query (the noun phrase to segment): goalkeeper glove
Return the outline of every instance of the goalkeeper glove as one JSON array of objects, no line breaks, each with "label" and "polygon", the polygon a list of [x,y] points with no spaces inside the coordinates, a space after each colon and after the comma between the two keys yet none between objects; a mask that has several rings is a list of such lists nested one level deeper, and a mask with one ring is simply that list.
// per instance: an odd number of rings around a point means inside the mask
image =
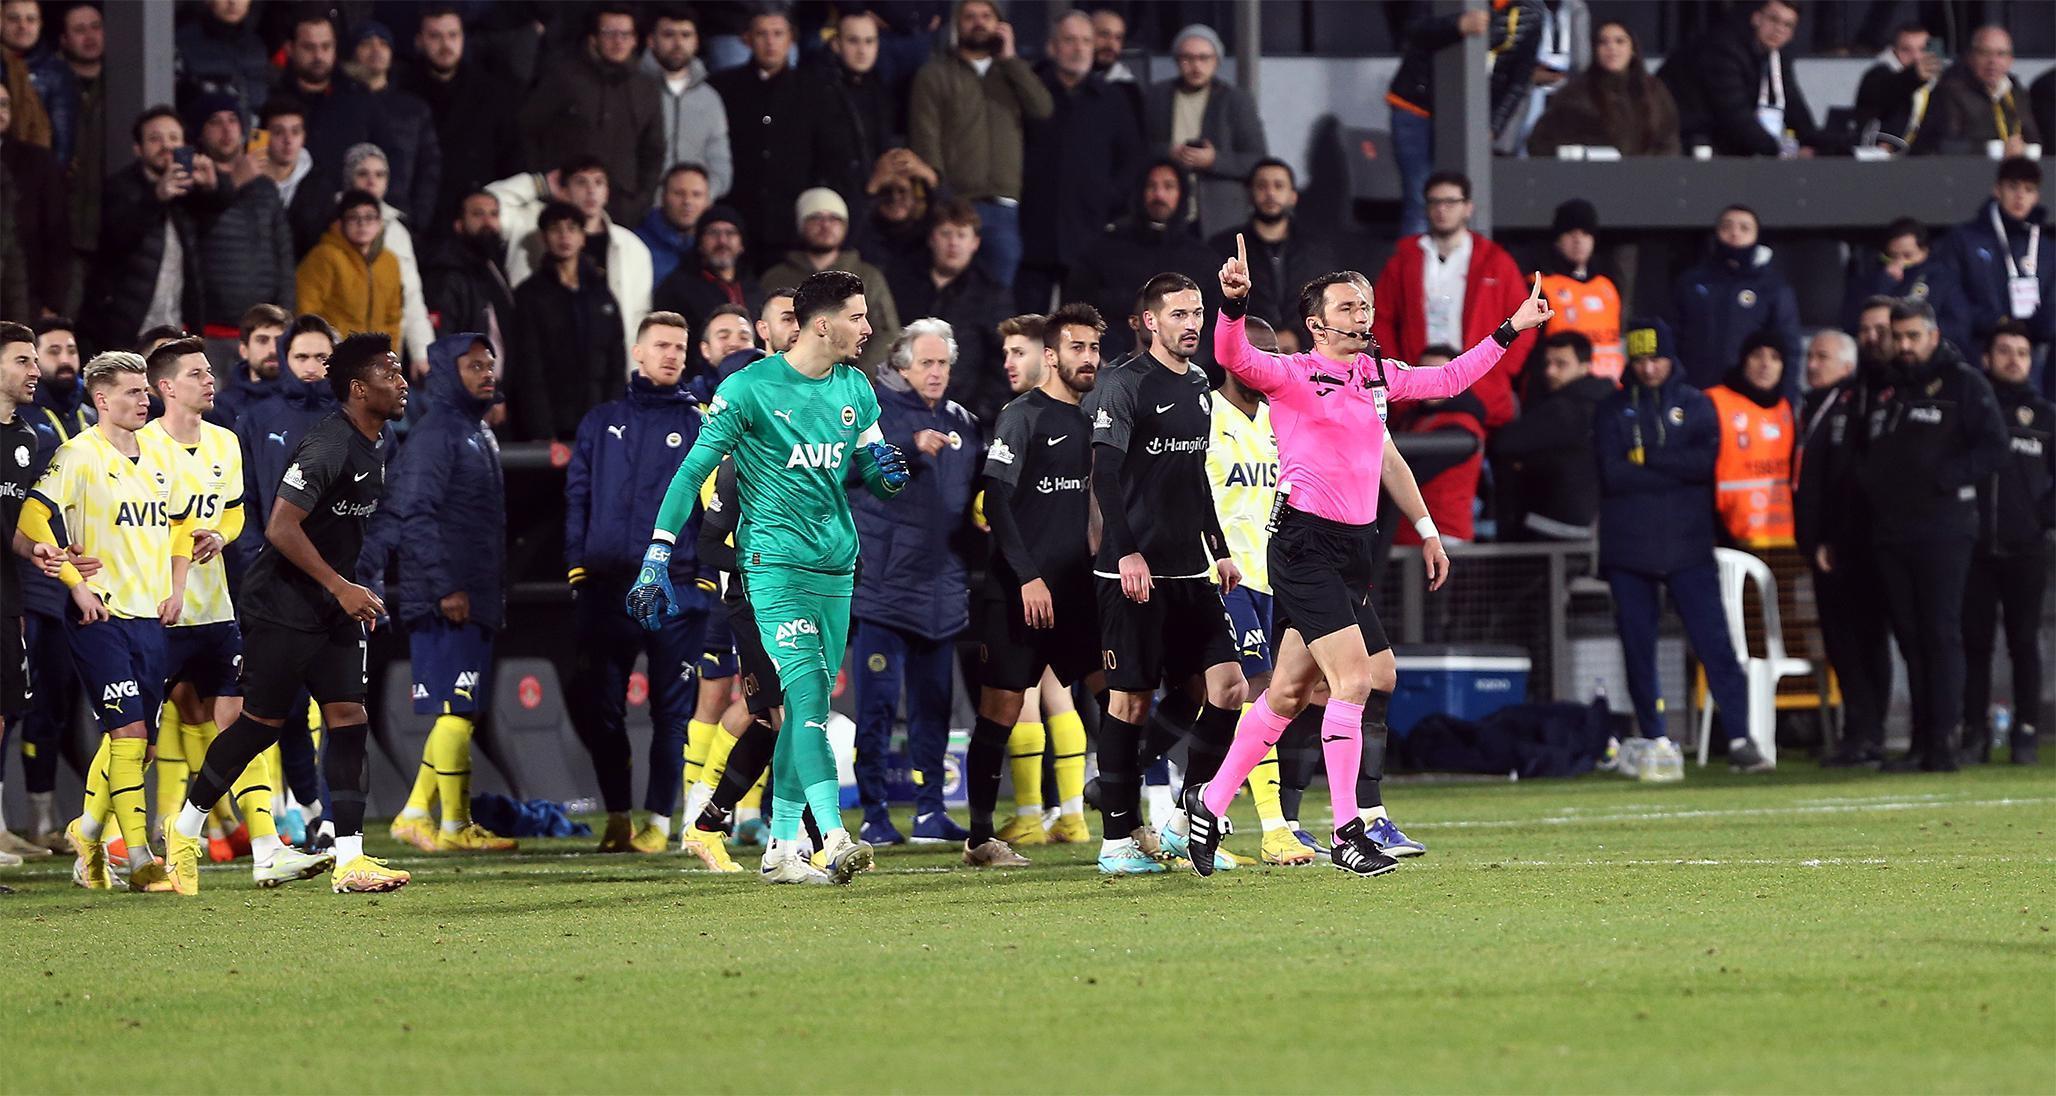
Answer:
[{"label": "goalkeeper glove", "polygon": [[903,489],[910,479],[910,472],[904,455],[895,445],[882,441],[871,443],[865,447],[876,467],[880,481],[887,490],[896,493]]},{"label": "goalkeeper glove", "polygon": [[681,610],[668,570],[673,550],[671,545],[661,542],[653,542],[647,547],[636,581],[628,593],[626,606],[629,613],[645,630],[653,632],[660,630],[665,621],[680,615]]}]

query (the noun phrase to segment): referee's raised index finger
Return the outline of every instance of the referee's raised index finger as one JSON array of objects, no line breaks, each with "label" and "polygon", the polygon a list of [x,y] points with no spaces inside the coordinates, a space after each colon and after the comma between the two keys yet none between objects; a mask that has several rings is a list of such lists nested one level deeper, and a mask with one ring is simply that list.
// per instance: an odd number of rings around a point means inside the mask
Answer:
[{"label": "referee's raised index finger", "polygon": [[1237,261],[1246,268],[1246,247],[1244,235],[1238,231],[1236,236],[1237,254]]}]

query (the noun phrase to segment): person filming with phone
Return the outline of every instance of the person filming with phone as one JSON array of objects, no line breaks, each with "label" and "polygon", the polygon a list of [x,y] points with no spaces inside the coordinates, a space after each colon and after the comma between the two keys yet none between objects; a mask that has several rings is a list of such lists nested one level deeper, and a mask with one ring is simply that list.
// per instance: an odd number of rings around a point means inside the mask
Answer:
[{"label": "person filming with phone", "polygon": [[145,110],[131,126],[135,162],[109,175],[104,186],[99,261],[89,280],[84,313],[97,346],[123,349],[135,345],[142,331],[161,324],[184,329],[198,328],[203,314],[203,277],[197,226],[212,212],[220,180],[215,163],[188,143],[184,124],[172,106],[158,105]]}]

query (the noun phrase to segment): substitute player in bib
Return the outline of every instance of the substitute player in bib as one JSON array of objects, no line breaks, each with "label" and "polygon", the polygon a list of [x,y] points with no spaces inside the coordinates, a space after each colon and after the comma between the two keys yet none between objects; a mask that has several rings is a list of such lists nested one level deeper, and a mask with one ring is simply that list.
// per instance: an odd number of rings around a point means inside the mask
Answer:
[{"label": "substitute player in bib", "polygon": [[1335,824],[1330,862],[1361,877],[1382,874],[1398,865],[1368,835],[1354,798],[1365,734],[1384,734],[1385,710],[1395,682],[1395,663],[1369,595],[1379,475],[1385,459],[1384,400],[1390,398],[1444,398],[1455,395],[1491,370],[1520,332],[1541,325],[1553,314],[1538,287],[1493,334],[1441,369],[1418,370],[1379,357],[1371,334],[1372,299],[1348,273],[1323,274],[1301,290],[1299,308],[1313,341],[1313,351],[1290,356],[1262,353],[1249,345],[1243,322],[1249,285],[1247,262],[1238,236],[1238,254],[1219,273],[1225,302],[1216,332],[1216,355],[1222,366],[1268,397],[1279,447],[1281,507],[1269,550],[1275,595],[1274,624],[1281,634],[1272,684],[1245,713],[1217,781],[1186,790],[1194,871],[1204,876],[1213,872],[1211,850],[1220,838],[1219,821],[1243,780],[1273,746],[1324,678],[1331,692],[1321,730]]},{"label": "substitute player in bib", "polygon": [[659,628],[679,603],[667,570],[675,541],[695,510],[700,486],[722,458],[733,454],[743,514],[736,535],[739,562],[758,616],[758,630],[782,679],[788,716],[774,752],[772,836],[760,869],[771,883],[814,881],[796,847],[802,806],[810,806],[823,826],[830,876],[844,884],[871,864],[873,851],[840,826],[839,785],[827,731],[830,691],[845,652],[857,543],[845,484],[847,461],[874,496],[895,497],[908,483],[908,464],[877,430],[878,404],[870,382],[853,366],[871,332],[862,283],[854,274],[829,269],[809,276],[797,289],[793,308],[803,334],[791,351],[758,360],[725,382],[711,405],[700,438],[672,479],[628,606],[647,629]]},{"label": "substitute player in bib", "polygon": [[366,627],[386,612],[378,596],[344,576],[356,575],[367,525],[383,499],[386,467],[385,424],[404,418],[408,388],[402,367],[384,334],[354,334],[337,346],[328,363],[327,378],[341,406],[301,438],[280,480],[263,547],[242,584],[240,622],[245,641],[243,714],[210,748],[180,814],[167,833],[167,860],[180,893],[197,894],[199,837],[207,812],[251,760],[278,740],[285,719],[304,687],[320,706],[327,733],[326,766],[335,831],[332,888],[337,893],[390,891],[408,883],[410,874],[362,853],[368,729]]}]

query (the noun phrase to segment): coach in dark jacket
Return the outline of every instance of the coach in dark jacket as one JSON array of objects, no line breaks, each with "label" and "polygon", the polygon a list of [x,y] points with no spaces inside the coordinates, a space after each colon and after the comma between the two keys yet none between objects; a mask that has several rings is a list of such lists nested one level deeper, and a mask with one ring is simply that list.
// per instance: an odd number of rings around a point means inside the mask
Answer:
[{"label": "coach in dark jacket", "polygon": [[1030,166],[1023,179],[1020,213],[1023,254],[1014,289],[1021,311],[1047,312],[1052,293],[1125,206],[1133,190],[1135,174],[1145,160],[1140,125],[1130,96],[1091,72],[1091,25],[1082,12],[1073,12],[1060,21],[1057,36],[1063,36],[1063,23],[1085,20],[1081,72],[1078,57],[1065,58],[1061,42],[1052,47],[1058,54],[1037,67],[1038,75],[1054,101],[1053,113],[1045,119],[1024,118],[1024,163]]},{"label": "coach in dark jacket", "polygon": [[[498,444],[482,419],[494,402],[490,349],[483,334],[464,333],[435,339],[428,350],[427,411],[410,429],[406,442],[391,464],[384,507],[397,524],[399,560],[395,617],[411,628],[448,617],[443,603],[453,595],[465,596],[468,621],[497,632],[505,617],[505,489]],[[477,360],[481,349],[485,366],[482,396],[465,368],[466,359]]]},{"label": "coach in dark jacket", "polygon": [[169,223],[182,252],[181,319],[194,325],[205,312],[205,276],[196,224],[208,198],[197,188],[167,202],[158,198],[157,179],[142,158],[107,178],[103,191],[99,262],[87,299],[87,322],[98,349],[128,348],[136,342],[153,298],[165,252],[165,227]]},{"label": "coach in dark jacket", "polygon": [[590,154],[603,160],[611,186],[607,212],[616,224],[631,226],[639,223],[651,202],[664,169],[665,143],[660,83],[634,65],[634,41],[627,42],[627,56],[617,59],[608,53],[620,48],[613,38],[601,38],[598,23],[618,13],[603,6],[594,10],[595,29],[575,55],[553,59],[521,111],[519,119],[528,164],[556,166]]},{"label": "coach in dark jacket", "polygon": [[860,544],[858,579],[852,603],[857,737],[856,766],[868,840],[896,842],[885,793],[886,752],[904,688],[908,714],[908,764],[918,775],[914,839],[960,842],[969,835],[943,812],[944,756],[948,737],[953,639],[969,622],[967,566],[963,554],[983,451],[978,424],[964,407],[946,399],[956,348],[948,326],[932,320],[916,320],[905,327],[892,351],[879,394],[881,434],[907,455],[911,478],[905,491],[888,505],[852,490],[852,507]]},{"label": "coach in dark jacket", "polygon": [[605,401],[627,374],[621,311],[597,265],[581,255],[576,257],[576,287],[568,284],[558,262],[538,270],[514,290],[514,319],[506,375],[510,418],[519,439],[540,441],[571,439],[587,411]]},{"label": "coach in dark jacket", "polygon": [[[1205,288],[1222,262],[1197,236],[1185,213],[1185,177],[1169,159],[1151,164],[1142,175],[1135,213],[1110,228],[1071,271],[1064,290],[1064,300],[1082,300],[1093,305],[1109,320],[1103,343],[1104,360],[1112,362],[1134,350],[1134,337],[1125,319],[1135,312],[1139,290],[1158,272],[1181,272]],[[1200,361],[1211,362],[1211,326],[1202,333]]]}]

